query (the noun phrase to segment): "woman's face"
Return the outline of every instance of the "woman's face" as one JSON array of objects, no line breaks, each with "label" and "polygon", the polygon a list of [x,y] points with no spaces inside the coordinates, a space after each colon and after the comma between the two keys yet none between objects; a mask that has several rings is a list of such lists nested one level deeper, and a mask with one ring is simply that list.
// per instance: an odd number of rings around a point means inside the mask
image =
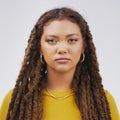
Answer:
[{"label": "woman's face", "polygon": [[77,64],[80,59],[81,53],[85,52],[84,51],[83,39],[81,34],[79,26],[75,23],[72,22],[68,20],[55,20],[44,26],[44,28],[40,43],[41,47],[41,51],[47,64],[47,70],[54,70],[58,72],[67,72],[71,70],[75,70]]}]

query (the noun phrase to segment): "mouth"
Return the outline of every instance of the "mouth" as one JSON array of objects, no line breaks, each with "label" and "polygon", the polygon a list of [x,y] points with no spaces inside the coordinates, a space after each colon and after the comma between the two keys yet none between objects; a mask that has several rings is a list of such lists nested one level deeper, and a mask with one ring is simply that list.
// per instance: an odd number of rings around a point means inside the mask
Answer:
[{"label": "mouth", "polygon": [[59,63],[66,63],[71,60],[67,58],[59,58],[54,60]]}]

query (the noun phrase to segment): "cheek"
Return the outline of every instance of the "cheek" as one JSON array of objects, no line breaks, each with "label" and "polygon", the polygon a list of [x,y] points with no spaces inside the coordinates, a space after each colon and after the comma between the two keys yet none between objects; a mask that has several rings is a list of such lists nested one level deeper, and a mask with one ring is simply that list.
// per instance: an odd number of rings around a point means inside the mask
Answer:
[{"label": "cheek", "polygon": [[54,52],[53,49],[47,46],[43,46],[45,47],[41,47],[41,50],[43,55],[46,62],[50,62],[53,58],[54,53],[52,52]]},{"label": "cheek", "polygon": [[42,53],[43,55],[46,60],[50,58],[51,54],[49,49],[48,51],[48,47],[47,49],[42,49]]},{"label": "cheek", "polygon": [[43,52],[44,61],[45,60],[47,64],[50,63],[51,59],[51,55],[49,51],[45,50]]},{"label": "cheek", "polygon": [[80,58],[82,51],[82,47],[78,46],[77,46],[72,50],[73,54],[72,52],[73,56],[73,58],[75,62],[77,62],[81,59]]},{"label": "cheek", "polygon": [[41,42],[41,51],[43,55],[45,55],[49,52],[49,48],[46,44],[45,42]]},{"label": "cheek", "polygon": [[73,51],[74,55],[80,56],[82,52],[82,46],[77,46],[75,47],[74,47]]}]

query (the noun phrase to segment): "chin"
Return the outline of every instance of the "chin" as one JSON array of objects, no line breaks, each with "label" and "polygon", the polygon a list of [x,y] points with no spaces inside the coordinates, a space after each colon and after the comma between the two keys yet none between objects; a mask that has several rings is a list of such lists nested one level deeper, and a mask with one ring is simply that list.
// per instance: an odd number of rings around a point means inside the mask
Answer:
[{"label": "chin", "polygon": [[50,69],[60,73],[64,73],[68,72],[72,70],[74,71],[75,70],[75,66],[69,65],[58,65],[56,66],[52,65],[54,66],[49,66],[49,71]]},{"label": "chin", "polygon": [[68,72],[70,70],[63,69],[59,69],[61,70],[56,70],[57,72],[64,73]]},{"label": "chin", "polygon": [[65,67],[62,66],[55,69],[58,73],[59,72],[64,73],[70,71],[72,69],[67,67],[63,66]]}]

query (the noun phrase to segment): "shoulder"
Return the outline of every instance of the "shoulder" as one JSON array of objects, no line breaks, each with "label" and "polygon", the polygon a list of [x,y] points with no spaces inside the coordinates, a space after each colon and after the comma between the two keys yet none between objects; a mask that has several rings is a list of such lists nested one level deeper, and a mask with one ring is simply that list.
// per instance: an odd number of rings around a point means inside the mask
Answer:
[{"label": "shoulder", "polygon": [[13,91],[12,89],[10,90],[9,90],[7,94],[6,94],[4,99],[8,99],[12,97],[11,96]]},{"label": "shoulder", "polygon": [[8,109],[11,98],[11,97],[13,90],[10,90],[5,96],[2,103],[0,110],[0,120],[5,120]]},{"label": "shoulder", "polygon": [[[10,103],[11,97],[13,90],[9,90],[7,94],[5,96],[3,100],[2,105],[7,104],[9,101]],[[2,107],[2,106],[1,105],[1,107]]]},{"label": "shoulder", "polygon": [[112,120],[120,120],[119,112],[114,98],[111,93],[107,90],[105,90],[105,93],[110,107],[110,109]]},{"label": "shoulder", "polygon": [[10,102],[13,90],[9,90],[7,94],[5,96],[2,104],[2,106],[5,102],[6,104]]}]

